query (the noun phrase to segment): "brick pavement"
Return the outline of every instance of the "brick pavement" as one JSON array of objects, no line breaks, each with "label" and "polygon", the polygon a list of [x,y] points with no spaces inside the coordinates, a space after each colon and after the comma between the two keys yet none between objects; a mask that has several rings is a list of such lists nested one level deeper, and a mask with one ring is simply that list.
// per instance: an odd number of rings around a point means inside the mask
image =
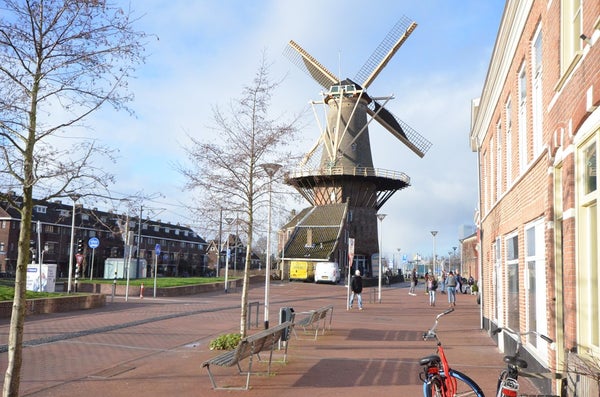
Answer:
[{"label": "brick pavement", "polygon": [[[101,309],[61,314],[28,317],[26,324],[24,358],[20,396],[157,396],[232,395],[232,391],[212,391],[206,370],[201,368],[201,362],[219,353],[208,350],[208,342],[219,334],[238,331],[240,290],[228,294],[209,293],[173,299],[131,298],[126,302],[121,298]],[[409,296],[405,285],[382,289],[382,303],[368,303],[368,294],[364,293],[365,311],[345,311],[346,289],[343,285],[320,285],[301,283],[272,283],[270,323],[278,323],[279,307],[293,307],[297,314],[328,304],[334,304],[333,331],[315,341],[290,339],[287,365],[274,364],[277,374],[269,377],[255,375],[251,379],[251,391],[234,392],[249,396],[329,396],[364,397],[367,392],[379,395],[416,396],[421,392],[418,359],[435,351],[435,342],[421,340],[421,334],[433,324],[435,315],[446,308],[445,295],[438,295],[438,306],[430,307],[425,293]],[[459,295],[456,312],[442,318],[438,331],[452,367],[466,373],[478,382],[487,395],[493,396],[497,376],[502,366],[502,356],[486,333],[479,329],[479,308],[473,296]],[[220,382],[242,384],[241,376],[233,376],[236,369],[216,367],[215,372]],[[250,301],[263,303],[264,287],[252,285],[249,295]],[[0,322],[0,344],[7,344],[8,319]],[[522,391],[533,394],[536,390],[523,378]],[[5,372],[8,355],[0,352],[0,369]],[[264,320],[261,306],[259,328]],[[248,333],[256,332],[258,327],[252,327]]]}]

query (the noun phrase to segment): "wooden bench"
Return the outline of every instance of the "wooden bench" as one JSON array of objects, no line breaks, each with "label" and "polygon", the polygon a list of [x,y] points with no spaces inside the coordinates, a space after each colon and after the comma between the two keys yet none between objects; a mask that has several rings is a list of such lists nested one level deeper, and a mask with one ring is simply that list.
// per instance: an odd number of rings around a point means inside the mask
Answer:
[{"label": "wooden bench", "polygon": [[[321,334],[325,334],[326,330],[331,330],[331,326],[333,314],[333,305],[327,305],[318,309],[303,313],[307,315],[299,321],[294,323],[293,331],[297,339],[300,339],[296,330],[297,327],[301,327],[305,335],[312,334],[314,331],[314,337],[309,339],[317,340],[320,330]],[[327,321],[328,315],[329,317],[329,321]]]},{"label": "wooden bench", "polygon": [[[273,352],[282,336],[288,329],[293,327],[293,323],[288,321],[257,333],[242,339],[234,350],[228,351],[205,362],[201,365],[207,369],[213,389],[218,390],[224,389],[233,390],[248,390],[249,388],[251,374],[271,374],[271,364],[273,361]],[[216,381],[215,376],[210,369],[212,365],[227,367],[237,366],[239,375],[246,375],[246,382],[244,386],[232,386],[218,387]],[[263,361],[260,356],[261,352],[269,351],[269,357],[267,361],[267,371],[252,372],[253,359],[255,355],[259,361]],[[287,349],[288,343],[284,344],[283,358],[277,362],[285,363],[287,360]],[[248,357],[248,363],[247,370],[242,369],[241,362]]]}]

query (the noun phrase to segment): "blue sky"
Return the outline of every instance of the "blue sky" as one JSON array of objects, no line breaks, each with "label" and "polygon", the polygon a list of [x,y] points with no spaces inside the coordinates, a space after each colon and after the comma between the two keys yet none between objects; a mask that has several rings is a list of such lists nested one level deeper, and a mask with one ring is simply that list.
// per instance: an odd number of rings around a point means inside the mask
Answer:
[{"label": "blue sky", "polygon": [[[418,27],[371,86],[368,93],[377,96],[395,94],[386,107],[434,144],[422,160],[379,126],[369,128],[375,167],[404,172],[411,178],[411,186],[395,194],[380,211],[387,214],[382,228],[384,256],[389,256],[400,248],[402,254],[431,256],[433,248],[432,230],[438,230],[435,253],[446,256],[458,242],[458,229],[461,224],[472,224],[477,202],[477,157],[469,148],[470,100],[480,96],[505,2],[476,0],[446,1],[440,0],[340,1],[307,0],[295,1],[138,0],[132,2],[133,9],[143,16],[137,27],[158,38],[148,40],[147,62],[138,69],[137,78],[129,84],[136,98],[131,105],[136,113],[135,118],[106,108],[88,121],[98,139],[120,151],[119,163],[110,166],[118,179],[112,191],[127,194],[142,190],[148,195],[159,191],[166,197],[147,205],[168,208],[158,216],[164,221],[193,223],[185,207],[193,195],[182,190],[184,181],[172,164],[184,159],[183,147],[187,142],[187,134],[213,139],[210,129],[212,106],[226,106],[231,99],[239,97],[242,86],[251,83],[264,50],[273,63],[272,76],[276,79],[287,76],[273,100],[273,115],[306,110],[308,101],[319,99],[320,87],[282,55],[287,42],[292,38],[329,69],[343,77],[353,77],[394,24],[404,15],[417,22]],[[319,135],[312,112],[307,112],[299,148],[307,151]],[[205,239],[214,238],[209,234],[198,230]],[[305,205],[292,204],[290,208],[299,209]]]}]

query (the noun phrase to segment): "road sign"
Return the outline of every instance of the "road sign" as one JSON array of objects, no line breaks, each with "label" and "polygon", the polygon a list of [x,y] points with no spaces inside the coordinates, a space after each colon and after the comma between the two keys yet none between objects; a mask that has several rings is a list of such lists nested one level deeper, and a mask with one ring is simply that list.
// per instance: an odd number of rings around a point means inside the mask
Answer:
[{"label": "road sign", "polygon": [[95,237],[93,237],[88,240],[88,246],[93,249],[95,249],[99,247],[100,243],[99,239]]},{"label": "road sign", "polygon": [[160,244],[156,244],[155,247],[155,252],[157,256],[159,256],[161,252],[161,248]]}]

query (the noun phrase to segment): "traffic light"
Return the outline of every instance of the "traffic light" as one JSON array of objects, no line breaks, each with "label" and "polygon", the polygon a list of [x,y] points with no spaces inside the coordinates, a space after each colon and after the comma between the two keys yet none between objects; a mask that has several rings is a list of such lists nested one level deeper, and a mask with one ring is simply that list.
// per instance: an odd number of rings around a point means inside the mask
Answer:
[{"label": "traffic light", "polygon": [[77,251],[75,251],[79,254],[83,254],[84,250],[84,243],[82,239],[78,239],[77,244]]}]

